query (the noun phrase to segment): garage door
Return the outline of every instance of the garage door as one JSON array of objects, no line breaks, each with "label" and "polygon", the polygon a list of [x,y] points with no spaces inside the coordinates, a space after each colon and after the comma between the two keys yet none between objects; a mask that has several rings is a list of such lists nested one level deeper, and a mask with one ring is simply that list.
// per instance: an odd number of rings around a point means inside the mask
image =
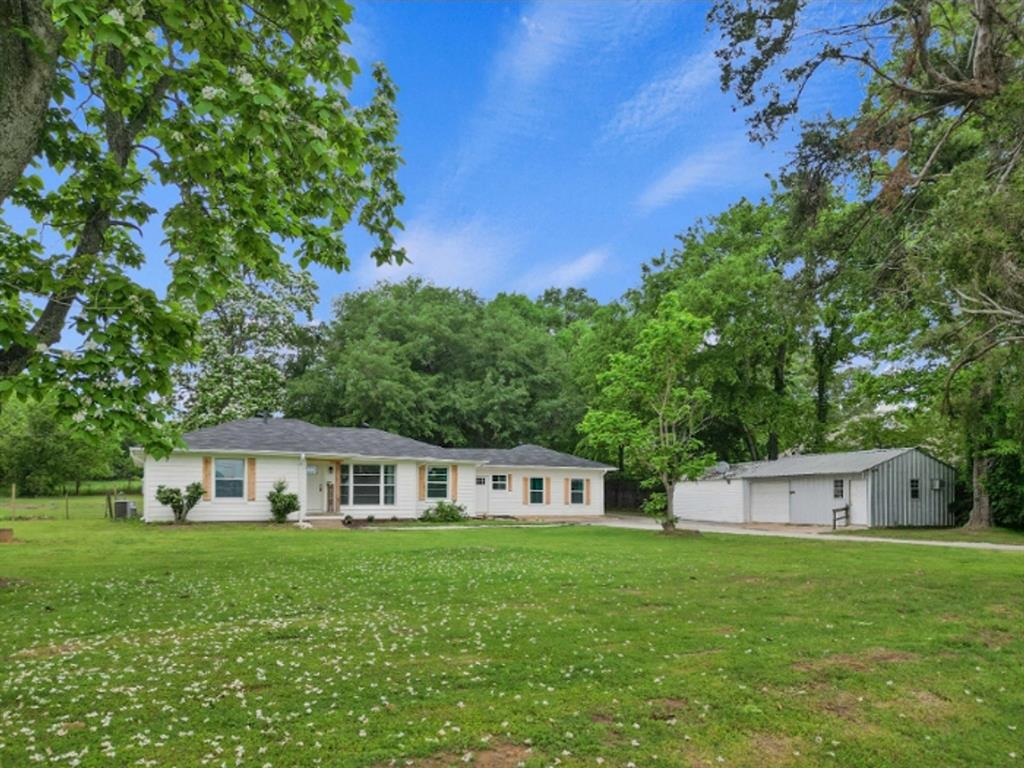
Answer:
[{"label": "garage door", "polygon": [[790,515],[790,489],[788,480],[751,480],[750,485],[750,497],[751,519],[754,522],[788,523]]}]

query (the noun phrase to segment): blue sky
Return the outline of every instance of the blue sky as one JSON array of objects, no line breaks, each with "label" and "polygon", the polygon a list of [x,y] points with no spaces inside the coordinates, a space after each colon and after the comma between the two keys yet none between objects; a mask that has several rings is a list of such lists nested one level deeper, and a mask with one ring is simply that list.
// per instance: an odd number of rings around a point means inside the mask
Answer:
[{"label": "blue sky", "polygon": [[[638,281],[640,264],[674,245],[674,237],[701,218],[719,212],[742,197],[758,198],[768,190],[767,174],[778,172],[794,142],[792,132],[767,148],[748,142],[743,112],[734,111],[734,98],[720,91],[714,49],[719,39],[706,29],[706,3],[599,0],[588,2],[354,2],[353,51],[365,69],[354,94],[357,102],[368,100],[371,62],[382,59],[399,87],[400,137],[405,163],[399,179],[408,201],[401,213],[406,228],[400,239],[413,263],[379,268],[369,259],[370,241],[354,226],[349,234],[352,271],[342,275],[314,267],[322,291],[316,317],[329,319],[332,299],[344,292],[415,273],[441,285],[470,288],[487,297],[504,290],[537,295],[548,286],[583,286],[602,301],[612,300]],[[861,96],[852,76],[829,73],[813,82],[804,99],[804,116],[848,112]],[[168,283],[158,215],[145,229],[146,264],[137,277],[158,291]],[[810,12],[830,19],[851,9],[842,0],[816,0]],[[154,189],[147,200],[159,209],[167,206],[169,191]],[[17,210],[7,210],[12,222],[27,224]]]},{"label": "blue sky", "polygon": [[[734,98],[721,92],[714,49],[719,40],[706,27],[704,3],[607,2],[573,3],[363,3],[356,6],[355,51],[362,61],[385,60],[399,86],[400,138],[406,163],[399,179],[407,197],[403,242],[414,264],[378,269],[365,257],[366,246],[353,239],[353,273],[341,277],[320,272],[323,310],[333,294],[414,272],[441,284],[472,288],[486,296],[511,289],[534,295],[550,285],[585,287],[602,300],[613,299],[638,280],[640,264],[673,245],[674,236],[703,216],[712,215],[742,197],[760,198],[792,145],[792,135],[766,148],[748,142],[743,113],[734,111]],[[805,99],[805,114],[849,111],[859,97],[855,82],[833,76],[814,84]],[[840,6],[821,1],[815,11],[831,15],[841,12]]]}]

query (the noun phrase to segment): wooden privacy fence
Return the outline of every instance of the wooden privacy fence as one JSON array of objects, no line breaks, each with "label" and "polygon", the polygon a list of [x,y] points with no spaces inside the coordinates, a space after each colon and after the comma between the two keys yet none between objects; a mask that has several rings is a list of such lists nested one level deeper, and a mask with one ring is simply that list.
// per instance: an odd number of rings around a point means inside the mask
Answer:
[{"label": "wooden privacy fence", "polygon": [[613,472],[605,476],[604,486],[605,490],[605,510],[639,510],[650,495],[650,491],[640,487],[640,481],[625,477]]}]

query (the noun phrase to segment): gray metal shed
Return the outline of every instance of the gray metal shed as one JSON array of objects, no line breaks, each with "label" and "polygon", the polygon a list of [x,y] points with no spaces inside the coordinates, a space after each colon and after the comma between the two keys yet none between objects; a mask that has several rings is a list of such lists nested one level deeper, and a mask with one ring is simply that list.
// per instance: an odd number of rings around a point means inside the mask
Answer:
[{"label": "gray metal shed", "polygon": [[699,481],[678,483],[674,507],[681,518],[714,522],[751,523],[760,522],[823,525],[832,525],[834,508],[849,508],[849,524],[874,527],[919,526],[946,526],[954,523],[950,507],[955,491],[955,469],[915,447],[781,457],[777,460],[720,466]]}]

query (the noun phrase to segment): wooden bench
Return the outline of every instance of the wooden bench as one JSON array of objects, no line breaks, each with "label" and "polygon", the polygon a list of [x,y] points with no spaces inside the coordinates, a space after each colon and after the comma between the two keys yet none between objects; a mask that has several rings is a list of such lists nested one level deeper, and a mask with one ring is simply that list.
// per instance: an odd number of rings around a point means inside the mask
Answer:
[{"label": "wooden bench", "polygon": [[836,531],[838,520],[844,520],[844,527],[849,527],[849,512],[850,508],[848,504],[841,507],[833,508],[832,512],[833,514],[832,529]]}]

